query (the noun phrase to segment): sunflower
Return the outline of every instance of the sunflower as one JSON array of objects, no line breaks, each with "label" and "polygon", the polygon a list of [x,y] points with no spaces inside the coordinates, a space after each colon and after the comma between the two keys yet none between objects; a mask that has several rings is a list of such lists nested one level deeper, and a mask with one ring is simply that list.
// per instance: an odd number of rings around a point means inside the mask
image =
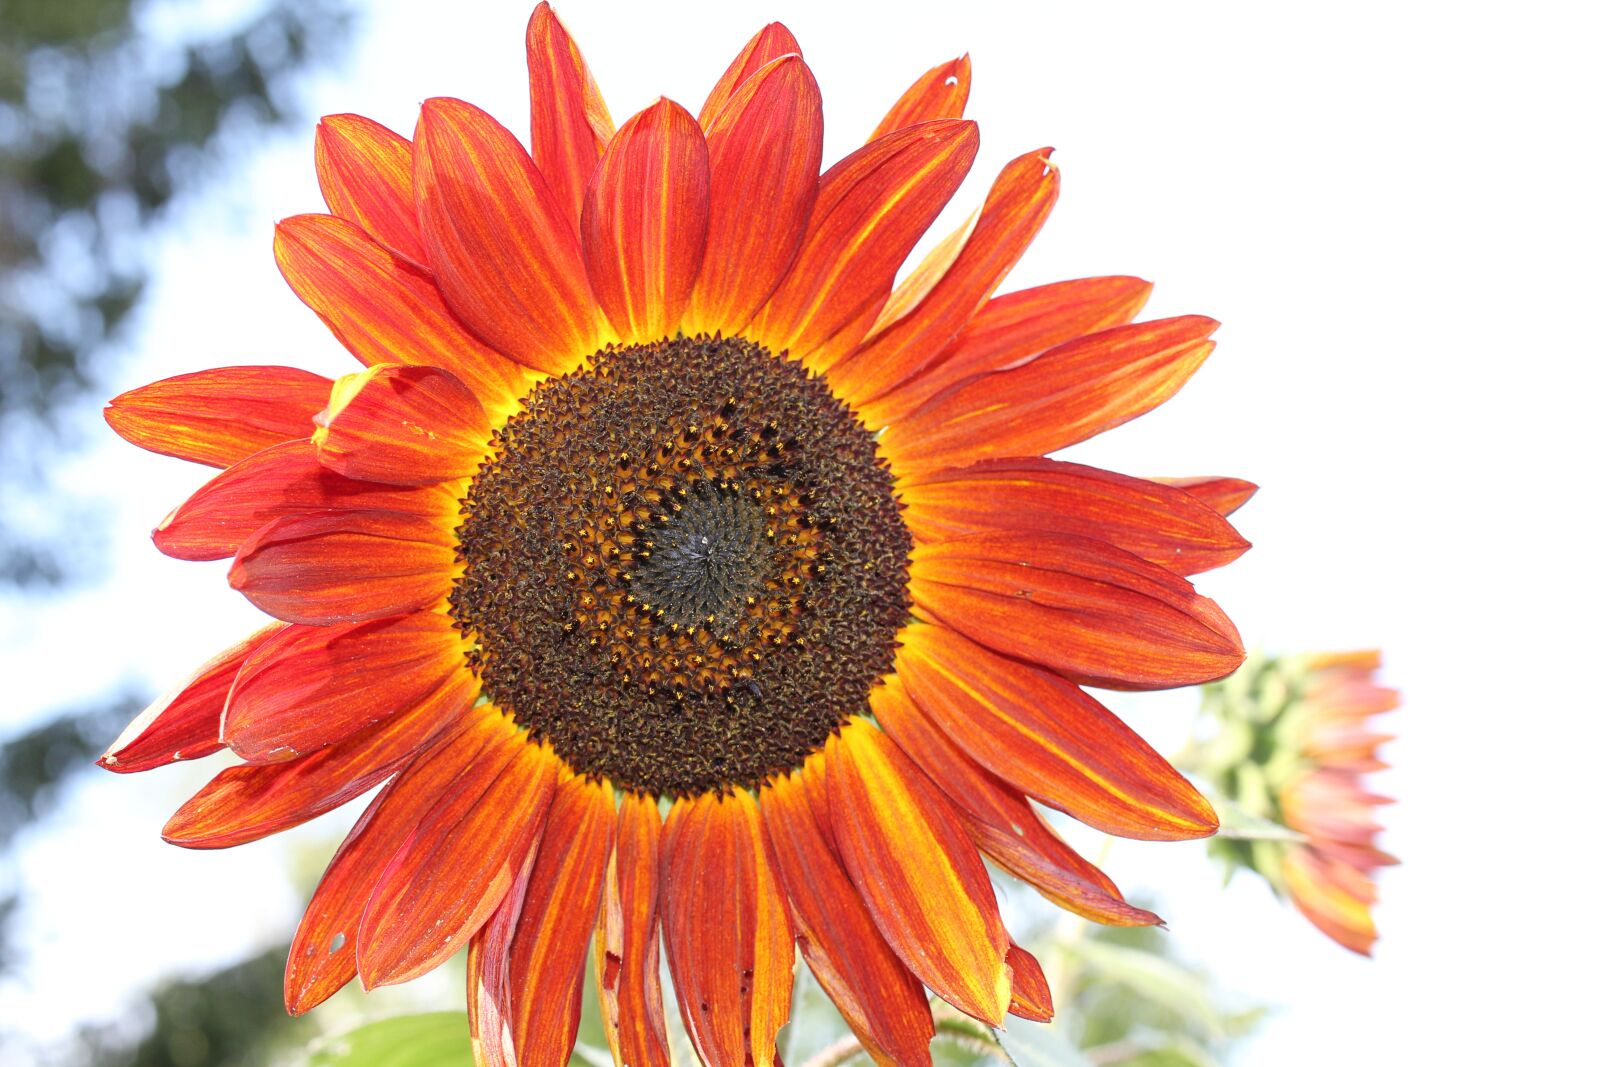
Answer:
[{"label": "sunflower", "polygon": [[468,946],[470,1019],[481,1064],[565,1063],[574,1041],[589,947],[615,1057],[634,1067],[667,1063],[658,946],[663,946],[687,1033],[708,1065],[770,1064],[789,1009],[795,948],[880,1062],[929,1063],[929,991],[985,1023],[1052,1012],[1039,964],[1005,932],[984,856],[1079,914],[1107,923],[1155,923],[1047,827],[1035,800],[1110,833],[1152,840],[1201,837],[1217,827],[1212,809],[1181,775],[1081,687],[1144,690],[1205,682],[1242,662],[1237,631],[1183,576],[1227,563],[1248,547],[1223,516],[1254,488],[1234,479],[1144,480],[1041,457],[1138,416],[1171,396],[1209,354],[1215,321],[1197,316],[1134,324],[1150,286],[1135,277],[1100,277],[993,295],[1056,201],[1059,178],[1044,149],[1003,167],[981,211],[895,286],[897,270],[972,167],[978,127],[961,117],[970,81],[966,58],[931,69],[895,104],[864,147],[821,171],[821,98],[793,37],[776,22],[750,40],[695,115],[665,98],[615,128],[583,57],[546,4],[529,23],[530,149],[485,113],[455,98],[426,101],[412,141],[359,116],[329,116],[317,129],[316,168],[329,210],[279,223],[275,250],[284,278],[366,369],[334,381],[286,367],[221,368],[166,380],[116,398],[107,419],[135,445],[224,469],[158,526],[157,548],[182,560],[232,559],[228,582],[277,621],[214,658],[133,724],[101,762],[124,772],[231,749],[239,758],[175,813],[164,837],[188,848],[230,847],[302,823],[386,782],[330,863],[293,942],[285,979],[288,1010],[303,1013],[357,976],[366,988],[409,980]]},{"label": "sunflower", "polygon": [[1399,861],[1377,847],[1376,809],[1391,800],[1368,790],[1365,775],[1388,767],[1377,751],[1393,736],[1372,730],[1371,718],[1399,707],[1399,693],[1375,682],[1382,656],[1375,650],[1251,659],[1245,668],[1220,685],[1208,687],[1207,705],[1222,726],[1217,736],[1200,748],[1194,764],[1249,813],[1284,824],[1298,839],[1216,840],[1211,846],[1228,864],[1252,868],[1329,938],[1356,953],[1369,956],[1378,934],[1371,913],[1377,897],[1374,873]]}]

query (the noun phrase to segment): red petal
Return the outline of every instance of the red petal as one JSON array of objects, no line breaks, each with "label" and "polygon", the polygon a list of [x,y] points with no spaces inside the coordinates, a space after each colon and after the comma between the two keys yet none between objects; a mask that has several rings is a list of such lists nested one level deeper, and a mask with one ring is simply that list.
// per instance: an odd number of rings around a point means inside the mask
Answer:
[{"label": "red petal", "polygon": [[119,736],[97,762],[101,766],[120,773],[138,772],[177,761],[201,758],[221,750],[221,722],[228,693],[242,664],[265,642],[284,628],[282,623],[273,623],[207,661],[183,684],[146,708]]},{"label": "red petal", "polygon": [[965,120],[942,120],[902,130],[873,142],[842,160],[824,173],[805,237],[786,278],[746,330],[774,352],[787,351],[821,372],[852,349],[872,324],[887,299],[901,263],[965,177],[977,149],[976,125]]},{"label": "red petal", "polygon": [[801,55],[800,45],[783,23],[774,22],[765,26],[749,41],[723,74],[708,96],[698,116],[700,125],[708,132],[740,87],[758,71],[772,61],[789,54]]},{"label": "red petal", "polygon": [[567,778],[556,790],[509,949],[511,1025],[519,1067],[565,1067],[574,1047],[580,1019],[585,962],[616,825],[615,799],[610,787],[579,778]]},{"label": "red petal", "polygon": [[416,134],[416,173],[419,214],[423,235],[446,302],[474,332],[517,361],[549,373],[564,373],[600,346],[603,336],[602,320],[589,289],[577,236],[569,220],[567,206],[550,187],[512,134],[481,110],[458,100],[439,98],[425,101]]},{"label": "red petal", "polygon": [[959,336],[919,374],[862,408],[862,418],[877,426],[903,419],[940,391],[976,375],[1019,366],[1072,339],[1131,322],[1145,304],[1152,288],[1149,283],[1134,277],[1102,277],[1054,283],[993,298],[971,320]]},{"label": "red petal", "polygon": [[476,472],[489,448],[491,426],[480,402],[456,376],[437,368],[382,365],[339,379],[325,410],[319,412],[313,437],[321,464],[350,478],[407,486],[420,486],[468,476]]},{"label": "red petal", "polygon": [[1242,479],[1227,477],[1189,477],[1185,478],[1162,478],[1153,480],[1175,487],[1199,499],[1222,515],[1230,515],[1250,500],[1258,489],[1257,485]]},{"label": "red petal", "polygon": [[1243,660],[1244,650],[1236,630],[1214,602],[1197,594],[1189,582],[1159,566],[1100,541],[1064,534],[994,535],[918,546],[912,553],[910,592],[917,610],[1004,654],[1045,665],[1080,683],[1112,688],[1157,689],[1206,682],[1233,672]]},{"label": "red petal", "polygon": [[331,214],[358,225],[376,241],[413,264],[426,268],[427,260],[416,216],[413,176],[413,152],[410,140],[372,120],[355,114],[324,116],[316,131],[316,169],[323,196]]},{"label": "red petal", "polygon": [[541,2],[532,14],[525,35],[530,88],[532,159],[574,228],[579,218],[586,184],[614,131],[613,121],[580,50],[548,3]]},{"label": "red petal", "polygon": [[1108,833],[1138,839],[1181,840],[1215,833],[1218,821],[1209,804],[1165,759],[1103,706],[1075,686],[1047,672],[1004,659],[940,626],[914,626],[906,629],[896,668],[918,710],[968,755],[1003,780],[1046,803]]},{"label": "red petal", "polygon": [[308,435],[311,418],[326,402],[333,383],[323,376],[289,367],[265,366],[217,368],[173,377],[119,395],[106,407],[104,415],[113,430],[131,443],[154,452],[217,467],[226,467],[273,445]]},{"label": "red petal", "polygon": [[274,761],[294,758],[345,739],[378,721],[415,706],[461,669],[464,659],[460,635],[445,614],[425,613],[371,622],[333,626],[289,626],[256,648],[241,666],[228,699],[222,730],[225,742],[247,761]]},{"label": "red petal", "polygon": [[1059,193],[1060,171],[1049,160],[1049,148],[1021,156],[1006,166],[993,185],[976,224],[954,260],[915,308],[872,338],[829,372],[829,382],[838,395],[861,404],[882,395],[914,376],[950,344],[985,303],[1024,252],[1054,206]]},{"label": "red petal", "polygon": [[670,1067],[659,970],[659,908],[661,819],[656,797],[625,793],[618,812],[616,846],[606,873],[605,889],[596,934],[596,979],[609,1042],[615,1061],[635,1067]]},{"label": "red petal", "polygon": [[917,976],[949,1004],[992,1025],[1000,1024],[1010,999],[1010,977],[1004,962],[1008,941],[983,862],[949,803],[898,748],[867,721],[857,718],[826,743],[831,819],[840,856],[883,937]]},{"label": "red petal", "polygon": [[869,142],[916,123],[946,118],[960,118],[964,112],[971,86],[971,64],[968,55],[935,66],[924,73],[897,101],[870,136]]},{"label": "red petal", "polygon": [[582,225],[583,250],[595,296],[624,344],[657,340],[675,335],[697,275],[705,247],[709,197],[708,157],[704,136],[692,116],[678,104],[664,98],[624,123],[602,157],[585,196]]},{"label": "red petal", "polygon": [[403,982],[428,972],[464,946],[489,917],[505,895],[541,828],[554,791],[559,761],[546,746],[533,744],[510,719],[486,714],[484,730],[491,738],[421,820],[379,877],[363,915],[358,936],[358,972],[365,989]]},{"label": "red petal", "polygon": [[526,370],[470,333],[446,306],[432,275],[386,249],[352,223],[326,215],[299,215],[284,220],[277,225],[274,249],[280,271],[297,296],[322,318],[336,337],[364,365],[392,363],[442,367],[457,375],[489,406],[512,404],[529,390],[532,380]]},{"label": "red petal", "polygon": [[368,807],[335,854],[311,900],[290,947],[285,977],[285,1003],[290,1014],[299,1015],[324,1001],[356,975],[357,932],[364,909],[382,871],[441,795],[447,794],[493,736],[499,716],[487,713],[462,717],[421,756],[402,771]]},{"label": "red petal", "polygon": [[[882,936],[824,834],[808,800],[806,783],[796,774],[771,781],[762,792],[762,813],[788,890],[799,948],[817,979],[876,1062],[932,1065],[928,1046],[934,1031],[927,999],[920,981],[909,971]],[[802,772],[808,780],[824,760],[813,756]]]},{"label": "red petal", "polygon": [[793,935],[784,894],[758,807],[747,793],[739,791],[722,798],[711,794],[677,802],[667,819],[662,842],[662,907],[666,949],[686,1030],[707,1067],[773,1067],[777,1031],[788,1018],[792,987]]},{"label": "red petal", "polygon": [[781,281],[803,238],[817,192],[822,142],[821,99],[813,76],[798,55],[776,60],[745,81],[706,131],[710,179],[710,207],[705,256],[684,324],[685,333],[734,331],[746,324]]},{"label": "red petal", "polygon": [[1018,458],[984,462],[970,467],[935,472],[900,487],[906,522],[919,542],[933,542],[977,536],[1070,534],[1106,542],[1180,574],[1191,574],[1221,566],[1240,556],[1250,546],[1217,512],[1188,493],[1153,482],[1070,463],[1040,458]]},{"label": "red petal", "polygon": [[904,420],[889,425],[879,443],[901,473],[917,468],[960,466],[984,459],[1049,453],[1101,433],[1154,408],[1174,394],[1215,347],[1207,338],[1217,325],[1214,320],[1193,316],[1112,328],[1063,345],[1015,369],[985,374],[942,392]]},{"label": "red petal", "polygon": [[1045,974],[1037,959],[1013,941],[1007,954],[1007,963],[1012,972],[1012,999],[1007,1013],[1026,1019],[1039,1022],[1049,1022],[1054,1016],[1053,1001]]},{"label": "red petal", "polygon": [[478,681],[463,668],[417,705],[371,725],[355,735],[299,759],[276,763],[238,765],[224,770],[179,809],[163,829],[164,840],[188,848],[216,849],[248,843],[309,821],[357,797],[393,774],[471,706],[478,693]]},{"label": "red petal", "polygon": [[899,676],[891,676],[871,694],[873,715],[887,734],[936,782],[961,813],[965,827],[976,844],[998,864],[1060,906],[1095,921],[1113,925],[1149,925],[1161,922],[1158,916],[1127,904],[1116,886],[1099,869],[1079,856],[1044,823],[1024,796],[970,758],[909,699]]},{"label": "red petal", "polygon": [[397,616],[442,602],[449,594],[455,567],[454,537],[436,521],[399,512],[353,510],[280,518],[260,528],[241,546],[228,575],[230,584],[263,611],[289,622],[323,625]]},{"label": "red petal", "polygon": [[295,440],[271,447],[244,460],[217,475],[169,515],[153,533],[154,544],[166,555],[183,560],[215,560],[234,555],[251,534],[274,519],[356,509],[393,510],[442,522],[457,508],[456,495],[446,488],[399,488],[345,478],[321,466],[310,440]]}]

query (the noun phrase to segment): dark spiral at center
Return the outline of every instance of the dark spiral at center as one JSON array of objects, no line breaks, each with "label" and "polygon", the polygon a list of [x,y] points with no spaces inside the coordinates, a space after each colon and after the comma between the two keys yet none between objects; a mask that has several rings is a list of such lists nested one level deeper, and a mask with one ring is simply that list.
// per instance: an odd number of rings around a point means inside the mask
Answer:
[{"label": "dark spiral at center", "polygon": [[469,485],[457,533],[462,573],[451,594],[452,617],[476,645],[469,657],[488,697],[555,749],[575,770],[652,794],[686,795],[748,785],[800,766],[850,715],[865,710],[870,687],[892,669],[897,633],[909,618],[906,560],[912,544],[873,437],[819,378],[745,340],[695,337],[600,351],[583,370],[541,383],[495,435],[496,453]]}]

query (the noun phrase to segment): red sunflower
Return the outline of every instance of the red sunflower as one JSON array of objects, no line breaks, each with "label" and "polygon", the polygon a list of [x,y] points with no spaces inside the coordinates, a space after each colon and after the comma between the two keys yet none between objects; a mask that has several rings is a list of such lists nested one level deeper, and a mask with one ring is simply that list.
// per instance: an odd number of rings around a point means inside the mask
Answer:
[{"label": "red sunflower", "polygon": [[984,856],[1066,907],[1104,923],[1155,923],[1047,827],[1034,801],[1120,836],[1183,840],[1214,831],[1212,808],[1173,768],[1083,689],[1185,686],[1229,673],[1243,658],[1235,628],[1184,576],[1229,562],[1248,547],[1224,518],[1252,489],[1230,478],[1158,483],[1040,457],[1134,418],[1172,395],[1212,350],[1210,318],[1132,323],[1150,288],[1137,278],[1099,277],[993,296],[1056,200],[1059,176],[1042,149],[1004,167],[978,216],[895,286],[901,263],[967,174],[977,147],[965,59],[933,69],[900,99],[865,146],[821,172],[821,98],[791,34],[770,24],[736,58],[696,116],[665,98],[615,129],[582,56],[546,4],[528,27],[532,152],[482,111],[453,98],[426,101],[412,141],[355,115],[323,120],[315,159],[329,211],[281,222],[275,249],[285,279],[367,369],[334,382],[289,367],[226,368],[173,378],[116,398],[107,419],[134,444],[225,469],[160,523],[156,545],[179,559],[233,559],[229,583],[278,621],[206,663],[176,695],[141,715],[101,762],[127,772],[230,748],[246,762],[225,770],[173,817],[164,836],[187,847],[230,847],[306,821],[386,781],[317,887],[287,962],[287,1007],[302,1013],[357,976],[368,987],[409,980],[469,944],[469,1005],[481,1064],[565,1063],[575,1037],[589,943],[618,1063],[666,1065],[658,943],[697,1052],[710,1065],[770,1064],[789,1009],[795,947],[880,1062],[929,1063],[929,991],[984,1022],[1051,1014],[1040,968],[1003,928]]}]

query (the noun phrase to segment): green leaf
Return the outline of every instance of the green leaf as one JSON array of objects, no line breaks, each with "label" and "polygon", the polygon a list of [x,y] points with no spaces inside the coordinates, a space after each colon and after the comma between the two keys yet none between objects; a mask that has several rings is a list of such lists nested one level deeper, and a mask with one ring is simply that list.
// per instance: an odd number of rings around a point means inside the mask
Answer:
[{"label": "green leaf", "polygon": [[1085,968],[1103,979],[1123,985],[1145,998],[1157,1003],[1214,1037],[1224,1036],[1227,1030],[1226,1022],[1215,1004],[1212,991],[1206,979],[1169,960],[1139,950],[1090,939],[1080,944],[1078,949]]},{"label": "green leaf", "polygon": [[1062,1022],[1063,1016],[1058,1014],[1056,1022],[1045,1024],[1011,1017],[1006,1020],[1006,1030],[993,1032],[1001,1047],[1016,1067],[1091,1067],[1091,1062],[1083,1056],[1075,1046]]},{"label": "green leaf", "polygon": [[464,1012],[439,1012],[399,1016],[366,1025],[343,1035],[321,1040],[313,1046],[306,1067],[474,1067],[467,1018]]}]

